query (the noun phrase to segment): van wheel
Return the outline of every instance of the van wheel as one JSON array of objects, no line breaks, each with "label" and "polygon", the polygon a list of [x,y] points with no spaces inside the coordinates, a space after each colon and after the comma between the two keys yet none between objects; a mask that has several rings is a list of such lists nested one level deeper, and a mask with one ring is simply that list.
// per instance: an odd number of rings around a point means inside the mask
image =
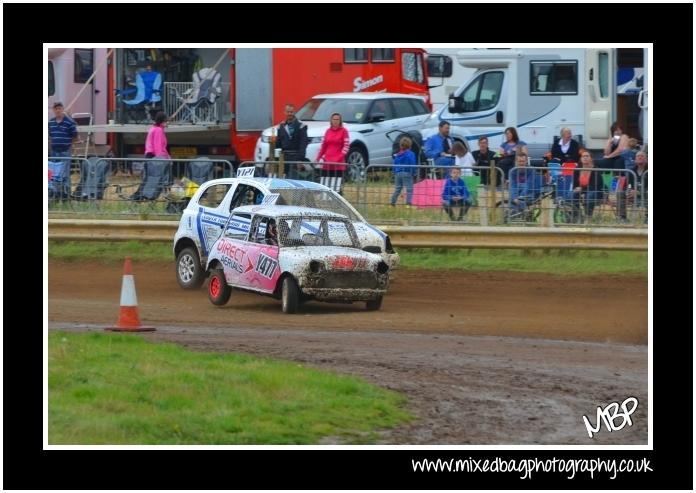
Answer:
[{"label": "van wheel", "polygon": [[299,289],[296,282],[293,278],[288,276],[283,279],[282,288],[282,312],[290,314],[296,313],[299,307],[300,297]]},{"label": "van wheel", "polygon": [[225,305],[230,299],[232,289],[227,283],[222,269],[216,269],[211,272],[208,291],[210,301],[217,306]]},{"label": "van wheel", "polygon": [[360,181],[360,178],[364,175],[365,169],[368,164],[368,158],[365,152],[362,148],[355,146],[351,146],[346,157],[346,162],[348,165],[346,170],[347,178],[354,182]]},{"label": "van wheel", "polygon": [[366,303],[366,309],[369,311],[375,311],[380,309],[382,302],[383,298],[384,297],[380,296],[379,297],[373,300],[368,300]]},{"label": "van wheel", "polygon": [[186,247],[177,255],[176,268],[176,275],[179,285],[184,289],[196,289],[201,287],[205,279],[199,256],[195,248],[191,247]]}]

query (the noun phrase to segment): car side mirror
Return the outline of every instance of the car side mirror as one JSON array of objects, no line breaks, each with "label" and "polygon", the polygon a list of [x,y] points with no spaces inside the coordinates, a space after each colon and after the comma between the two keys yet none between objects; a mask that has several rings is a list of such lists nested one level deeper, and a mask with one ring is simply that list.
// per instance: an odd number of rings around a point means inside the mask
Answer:
[{"label": "car side mirror", "polygon": [[455,97],[452,93],[448,100],[448,108],[450,113],[464,113],[463,101],[461,97]]},{"label": "car side mirror", "polygon": [[372,113],[370,117],[370,122],[380,122],[385,120],[385,114],[383,113]]}]

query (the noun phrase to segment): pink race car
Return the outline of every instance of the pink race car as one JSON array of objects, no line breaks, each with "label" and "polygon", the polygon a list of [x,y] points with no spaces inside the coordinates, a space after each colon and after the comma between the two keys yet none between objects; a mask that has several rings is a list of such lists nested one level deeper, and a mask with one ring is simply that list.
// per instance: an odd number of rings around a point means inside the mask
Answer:
[{"label": "pink race car", "polygon": [[211,302],[216,305],[223,305],[228,302],[233,288],[256,292],[281,299],[283,313],[295,313],[304,301],[313,300],[346,303],[365,301],[367,310],[378,310],[389,285],[389,267],[380,255],[361,250],[354,227],[347,217],[318,209],[289,206],[241,206],[232,212],[219,237],[212,246],[206,268],[210,278],[208,291]]}]

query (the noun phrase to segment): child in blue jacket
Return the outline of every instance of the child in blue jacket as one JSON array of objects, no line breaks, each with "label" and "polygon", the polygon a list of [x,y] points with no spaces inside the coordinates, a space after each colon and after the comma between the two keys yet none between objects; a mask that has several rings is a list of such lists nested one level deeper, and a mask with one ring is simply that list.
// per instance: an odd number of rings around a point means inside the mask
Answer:
[{"label": "child in blue jacket", "polygon": [[399,142],[400,150],[394,157],[393,162],[395,166],[393,169],[395,176],[395,188],[391,198],[391,206],[395,205],[404,186],[406,189],[406,205],[410,206],[412,202],[414,177],[417,173],[418,168],[414,165],[417,165],[415,153],[411,150],[412,142],[409,137],[403,136]]},{"label": "child in blue jacket", "polygon": [[[468,210],[472,203],[470,198],[470,194],[465,183],[461,178],[461,170],[455,166],[450,172],[450,176],[446,180],[442,195],[443,206],[452,221],[461,221]],[[455,218],[455,212],[457,217]]]}]

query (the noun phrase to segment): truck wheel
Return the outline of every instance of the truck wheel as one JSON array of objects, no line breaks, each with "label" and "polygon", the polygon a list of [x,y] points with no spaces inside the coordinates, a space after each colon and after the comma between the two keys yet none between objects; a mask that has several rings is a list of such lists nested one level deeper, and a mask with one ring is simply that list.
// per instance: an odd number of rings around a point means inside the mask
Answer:
[{"label": "truck wheel", "polygon": [[291,277],[287,277],[283,279],[282,288],[282,312],[291,314],[296,313],[299,307],[300,296],[299,289],[295,280]]},{"label": "truck wheel", "polygon": [[380,296],[379,297],[373,300],[368,300],[366,303],[366,309],[369,311],[375,311],[380,309],[382,302],[383,298],[384,297]]},{"label": "truck wheel", "polygon": [[219,269],[215,269],[211,273],[208,292],[210,301],[217,306],[225,305],[229,301],[231,294],[231,288],[226,282],[223,270]]},{"label": "truck wheel", "polygon": [[368,159],[366,153],[359,146],[351,146],[346,156],[347,170],[346,169],[347,174],[346,178],[349,178],[353,182],[358,182],[363,175],[368,164]]},{"label": "truck wheel", "polygon": [[205,279],[198,254],[195,248],[191,247],[186,247],[178,254],[176,264],[176,275],[179,285],[184,289],[196,289],[201,287]]}]

